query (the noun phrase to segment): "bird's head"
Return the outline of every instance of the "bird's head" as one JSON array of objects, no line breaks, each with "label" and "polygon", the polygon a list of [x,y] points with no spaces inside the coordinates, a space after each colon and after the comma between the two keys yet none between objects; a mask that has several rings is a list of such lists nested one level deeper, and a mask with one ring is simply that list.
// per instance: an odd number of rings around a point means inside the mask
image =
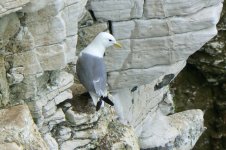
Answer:
[{"label": "bird's head", "polygon": [[114,45],[115,47],[120,48],[122,47],[121,44],[119,44],[111,34],[106,32],[102,32],[98,34],[95,39],[101,42],[100,44],[104,44],[102,45],[106,48]]}]

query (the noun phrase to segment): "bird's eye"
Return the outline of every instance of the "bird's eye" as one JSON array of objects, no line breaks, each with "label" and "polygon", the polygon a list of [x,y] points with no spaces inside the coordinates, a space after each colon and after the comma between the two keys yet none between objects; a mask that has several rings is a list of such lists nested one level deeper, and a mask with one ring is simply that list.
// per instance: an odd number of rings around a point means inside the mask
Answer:
[{"label": "bird's eye", "polygon": [[113,40],[109,39],[110,42]]}]

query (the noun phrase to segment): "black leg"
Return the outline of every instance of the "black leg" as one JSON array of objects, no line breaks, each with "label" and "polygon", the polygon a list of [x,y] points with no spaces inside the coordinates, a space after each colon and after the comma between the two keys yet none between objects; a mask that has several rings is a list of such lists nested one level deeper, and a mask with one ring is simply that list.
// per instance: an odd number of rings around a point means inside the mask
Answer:
[{"label": "black leg", "polygon": [[102,99],[100,99],[97,103],[96,107],[96,111],[98,111],[101,107],[102,103]]}]

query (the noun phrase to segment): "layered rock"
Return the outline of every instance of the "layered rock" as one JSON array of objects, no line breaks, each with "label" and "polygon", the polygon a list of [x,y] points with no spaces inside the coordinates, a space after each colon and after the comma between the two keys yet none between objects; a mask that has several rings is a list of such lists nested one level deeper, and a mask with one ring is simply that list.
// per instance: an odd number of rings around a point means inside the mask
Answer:
[{"label": "layered rock", "polygon": [[[106,59],[108,71],[108,79],[109,87],[113,93],[116,110],[123,121],[131,124],[135,127],[137,135],[140,139],[141,148],[148,148],[148,145],[142,144],[149,138],[154,137],[159,138],[152,132],[147,132],[148,130],[152,131],[152,129],[143,128],[158,120],[145,122],[144,120],[150,115],[154,119],[154,112],[158,112],[161,108],[162,104],[165,104],[164,99],[169,102],[172,101],[169,95],[167,86],[174,77],[179,73],[186,63],[186,59],[192,54],[203,46],[203,45],[217,34],[216,24],[219,20],[222,5],[221,1],[213,0],[207,2],[202,0],[195,3],[191,1],[179,1],[176,3],[169,1],[164,3],[161,1],[148,0],[143,3],[140,0],[140,5],[143,5],[143,15],[134,17],[131,10],[134,10],[136,2],[130,1],[126,4],[126,9],[121,9],[118,5],[117,9],[118,15],[116,14],[110,15],[111,9],[109,5],[115,6],[116,1],[98,1],[92,0],[89,7],[94,11],[94,15],[96,19],[101,21],[110,19],[111,31],[114,35],[123,45],[123,50],[111,49],[106,52]],[[164,114],[172,113],[172,102],[167,104],[163,108]],[[141,136],[142,131],[147,133],[145,140]],[[168,140],[165,139],[164,144],[155,147],[164,147]],[[177,146],[173,144],[167,149],[172,149]],[[189,147],[183,147],[190,150],[195,142]],[[199,117],[199,123],[202,124],[202,119]],[[119,1],[122,6],[125,2]],[[101,11],[101,7],[106,8]],[[149,148],[154,146],[149,144]],[[119,15],[121,12],[124,15]],[[200,133],[204,130],[200,130]]]},{"label": "layered rock", "polygon": [[[167,116],[162,116],[159,114],[154,117],[150,116],[146,118],[145,122],[149,122],[143,126],[146,132],[142,131],[140,138],[140,146],[141,144],[143,149],[147,149],[151,147],[153,148],[164,149],[180,149],[178,150],[187,149],[192,149],[197,140],[204,130],[202,122],[203,122],[203,112],[200,110],[190,110],[165,117]],[[147,129],[152,128],[151,131]],[[159,140],[154,140],[157,138]]]},{"label": "layered rock", "polygon": [[13,0],[3,0],[5,1],[1,1],[0,6],[0,17],[1,17],[8,14],[15,12],[22,9],[22,8],[25,4],[29,3],[29,0],[19,0],[21,1]]},{"label": "layered rock", "polygon": [[225,73],[225,63],[226,65],[225,56],[225,32],[226,22],[225,18],[226,16],[225,1],[224,6],[218,26],[218,35],[210,41],[199,51],[193,54],[188,60],[188,64],[179,75],[179,76],[172,85],[172,90],[175,94],[175,102],[179,110],[186,110],[192,108],[200,108],[206,111],[205,116],[205,124],[207,127],[206,131],[199,140],[194,149],[201,150],[208,150],[215,149],[224,150],[226,147],[224,139],[225,139],[225,112],[226,108],[225,101],[226,90],[225,85],[226,78]]},{"label": "layered rock", "polygon": [[[174,113],[174,107],[171,94],[169,92],[168,84],[172,81],[185,65],[187,58],[209,40],[217,34],[216,25],[219,19],[222,5],[220,0],[209,0],[208,2],[201,0],[195,2],[182,0],[175,1],[139,0],[90,0],[87,5],[87,0],[58,0],[42,1],[32,0],[12,1],[4,0],[0,5],[0,65],[1,74],[0,79],[1,86],[0,107],[19,104],[24,102],[28,105],[33,118],[50,149],[87,149],[99,147],[116,149],[124,147],[135,149],[162,148],[172,149],[176,148],[191,149],[204,129],[203,125],[202,112],[195,110],[167,116],[166,115]],[[122,50],[111,48],[106,51],[106,62],[108,73],[108,79],[109,89],[112,94],[116,112],[121,122],[130,126],[121,124],[115,120],[115,113],[111,108],[105,108],[99,112],[94,112],[94,106],[87,101],[88,97],[80,94],[74,94],[73,101],[68,99],[72,99],[72,93],[83,92],[83,88],[69,89],[74,82],[76,55],[100,31],[110,31],[123,45]],[[159,137],[157,133],[163,133],[170,129],[176,132],[168,133],[159,143],[157,141],[149,142]],[[150,124],[156,127],[159,123],[159,128],[149,128]],[[110,139],[109,143],[105,144],[104,138]],[[181,122],[175,118],[181,118],[185,123]],[[196,123],[192,122],[192,118],[196,118]],[[91,14],[85,10],[86,5]],[[12,143],[12,147],[18,146]],[[76,52],[76,45],[79,50]]]},{"label": "layered rock", "polygon": [[1,133],[0,138],[0,147],[1,149],[12,150],[33,149],[42,150],[48,150],[48,148],[46,144],[42,138],[39,132],[37,127],[34,123],[29,111],[28,107],[25,105],[20,105],[7,109],[1,109],[0,112],[0,118],[1,122],[0,123],[0,129]]},{"label": "layered rock", "polygon": [[[123,22],[112,22],[112,29],[113,33],[120,41],[124,46],[120,53],[116,50],[109,50],[106,57],[109,65],[109,84],[112,89],[135,86],[135,85],[149,83],[160,76],[166,74],[174,73],[172,68],[176,68],[179,72],[183,67],[183,65],[179,65],[193,53],[202,47],[206,41],[210,40],[217,32],[215,25],[218,22],[222,6],[222,4],[220,3],[214,6],[202,9],[195,14],[189,15],[185,17],[177,17],[161,19],[150,19],[145,20],[141,19]],[[207,18],[201,17],[208,13],[210,13]],[[143,76],[152,76],[149,78]],[[121,58],[117,58],[119,54]],[[118,69],[121,72],[118,74]],[[126,83],[124,80],[127,78]],[[115,63],[119,61],[121,63]]]},{"label": "layered rock", "polygon": [[[51,149],[58,149],[58,144],[51,136],[50,131],[58,124],[65,121],[65,115],[61,108],[57,106],[67,99],[72,98],[72,92],[68,89],[74,82],[74,76],[62,70],[69,62],[73,62],[75,58],[78,24],[79,19],[81,18],[85,10],[86,0],[82,1],[58,1],[52,0],[47,2],[45,1],[11,1],[12,5],[8,6],[8,2],[4,0],[3,9],[7,11],[1,14],[0,23],[1,47],[0,45],[1,55],[1,70],[2,74],[1,83],[1,106],[12,104],[10,105],[26,102],[31,112],[33,118],[43,136]],[[9,16],[5,14],[11,13]]]}]

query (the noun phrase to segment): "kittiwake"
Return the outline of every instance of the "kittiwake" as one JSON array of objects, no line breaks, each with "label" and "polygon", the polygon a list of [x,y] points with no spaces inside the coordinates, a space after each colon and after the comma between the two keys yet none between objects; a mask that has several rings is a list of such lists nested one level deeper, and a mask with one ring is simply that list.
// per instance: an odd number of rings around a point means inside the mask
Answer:
[{"label": "kittiwake", "polygon": [[112,106],[114,105],[112,101],[108,98],[107,83],[107,76],[103,56],[105,52],[105,49],[113,45],[120,48],[121,46],[115,39],[112,35],[106,32],[100,32],[89,45],[80,52],[77,62],[76,66],[76,70],[78,77],[78,78],[90,94],[97,111],[99,110],[102,104],[102,100]]}]

